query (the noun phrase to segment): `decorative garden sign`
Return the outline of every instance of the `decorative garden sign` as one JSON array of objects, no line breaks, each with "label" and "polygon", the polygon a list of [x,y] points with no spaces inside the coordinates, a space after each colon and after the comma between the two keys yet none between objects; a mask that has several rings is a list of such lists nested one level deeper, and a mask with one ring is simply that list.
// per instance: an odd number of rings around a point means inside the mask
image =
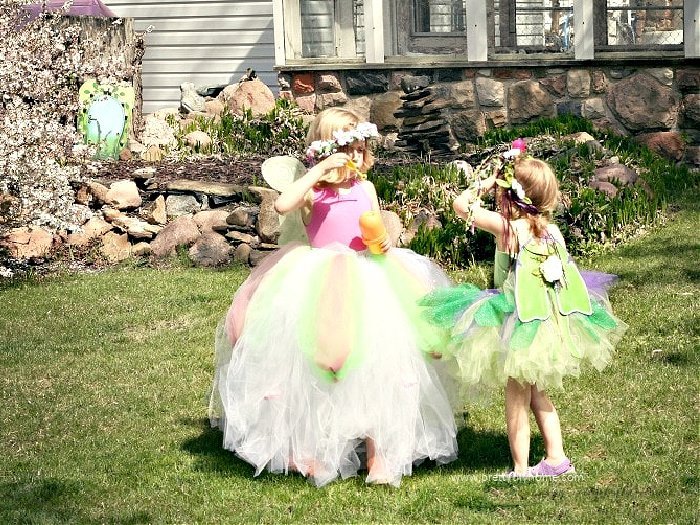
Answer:
[{"label": "decorative garden sign", "polygon": [[97,146],[96,158],[104,158],[118,159],[121,152],[126,146],[131,126],[133,108],[135,101],[135,92],[133,86],[127,85],[107,85],[98,83],[95,79],[89,79],[80,87],[79,100],[78,129],[83,136],[86,144],[93,144]]}]

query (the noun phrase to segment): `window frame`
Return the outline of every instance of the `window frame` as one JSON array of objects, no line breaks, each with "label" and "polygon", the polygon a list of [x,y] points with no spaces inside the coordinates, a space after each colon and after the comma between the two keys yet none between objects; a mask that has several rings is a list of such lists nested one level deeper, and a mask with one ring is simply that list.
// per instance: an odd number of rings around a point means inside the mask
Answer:
[{"label": "window frame", "polygon": [[[488,0],[466,0],[466,32],[457,36],[452,33],[422,33],[413,35],[405,29],[411,29],[413,21],[411,11],[413,0],[364,0],[365,57],[356,55],[351,6],[342,20],[337,20],[353,37],[340,40],[336,57],[316,59],[300,58],[301,39],[300,28],[299,0],[272,0],[275,41],[275,67],[294,67],[298,66],[348,68],[364,64],[385,64],[398,67],[453,66],[457,63],[477,63],[484,66],[523,61],[522,53],[494,53],[494,28],[493,3]],[[573,0],[575,43],[574,54],[564,52],[528,54],[527,59],[555,63],[603,59],[616,60],[659,57],[647,48],[626,50],[595,46],[599,30],[601,13],[604,23],[607,16],[607,0]],[[700,2],[684,0],[683,11],[683,45],[660,45],[664,56],[683,58],[700,58]],[[337,5],[344,1],[336,0]]]}]

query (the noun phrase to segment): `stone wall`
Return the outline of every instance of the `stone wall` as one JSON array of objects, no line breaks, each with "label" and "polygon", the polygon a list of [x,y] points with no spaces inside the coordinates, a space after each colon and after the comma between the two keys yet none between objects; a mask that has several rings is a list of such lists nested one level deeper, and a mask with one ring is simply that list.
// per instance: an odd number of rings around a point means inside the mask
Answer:
[{"label": "stone wall", "polygon": [[271,189],[262,187],[188,180],[159,181],[155,168],[142,168],[133,178],[112,181],[88,180],[76,189],[76,200],[72,207],[80,225],[75,231],[51,232],[41,228],[27,227],[15,228],[0,240],[0,249],[4,249],[10,257],[21,260],[51,257],[63,250],[81,258],[90,252],[109,263],[116,263],[132,257],[146,257],[161,258],[175,255],[178,249],[185,249],[196,266],[223,266],[234,260],[253,267],[270,251],[277,248],[280,221],[272,206],[278,193]]},{"label": "stone wall", "polygon": [[389,70],[289,71],[280,73],[281,97],[293,99],[307,112],[314,113],[332,106],[344,106],[354,110],[363,118],[375,122],[383,133],[388,135],[386,146],[402,151],[441,153],[453,150],[461,143],[472,142],[488,130],[522,124],[543,117],[571,114],[588,118],[600,129],[610,129],[619,134],[634,137],[656,151],[674,160],[700,166],[700,67],[684,64],[665,67],[600,66],[550,67],[464,68],[407,70]]},{"label": "stone wall", "polygon": [[[156,167],[138,168],[130,178],[110,181],[92,179],[79,184],[72,210],[81,226],[73,231],[52,232],[38,227],[19,227],[0,238],[0,278],[3,270],[3,252],[13,259],[40,263],[43,258],[52,259],[60,252],[68,252],[78,259],[103,259],[105,263],[118,263],[130,258],[161,259],[176,255],[179,250],[185,250],[195,266],[204,267],[226,266],[234,261],[254,267],[271,251],[278,248],[281,220],[274,208],[274,202],[279,194],[275,190],[264,187],[186,179],[174,180],[159,180]],[[401,245],[400,238],[404,229],[397,214],[382,209],[382,216],[394,245]]]}]

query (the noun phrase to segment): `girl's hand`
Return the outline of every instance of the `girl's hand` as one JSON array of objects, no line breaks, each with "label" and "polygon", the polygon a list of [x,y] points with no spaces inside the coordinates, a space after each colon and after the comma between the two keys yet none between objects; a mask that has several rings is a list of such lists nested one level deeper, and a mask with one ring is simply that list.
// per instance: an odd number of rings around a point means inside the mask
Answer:
[{"label": "girl's hand", "polygon": [[333,154],[319,162],[316,166],[325,174],[335,169],[345,167],[351,158],[347,153],[338,152]]},{"label": "girl's hand", "polygon": [[388,252],[391,247],[392,247],[391,240],[388,235],[387,235],[385,240],[380,244],[381,252],[384,253]]}]

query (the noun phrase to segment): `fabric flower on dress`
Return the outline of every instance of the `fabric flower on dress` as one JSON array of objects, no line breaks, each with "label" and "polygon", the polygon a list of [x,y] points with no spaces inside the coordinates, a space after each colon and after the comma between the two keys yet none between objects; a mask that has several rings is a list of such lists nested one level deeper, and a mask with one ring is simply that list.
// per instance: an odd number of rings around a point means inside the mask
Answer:
[{"label": "fabric flower on dress", "polygon": [[539,269],[542,276],[548,283],[554,284],[558,282],[562,279],[564,274],[563,270],[563,266],[559,257],[555,255],[549,255],[540,265]]}]

